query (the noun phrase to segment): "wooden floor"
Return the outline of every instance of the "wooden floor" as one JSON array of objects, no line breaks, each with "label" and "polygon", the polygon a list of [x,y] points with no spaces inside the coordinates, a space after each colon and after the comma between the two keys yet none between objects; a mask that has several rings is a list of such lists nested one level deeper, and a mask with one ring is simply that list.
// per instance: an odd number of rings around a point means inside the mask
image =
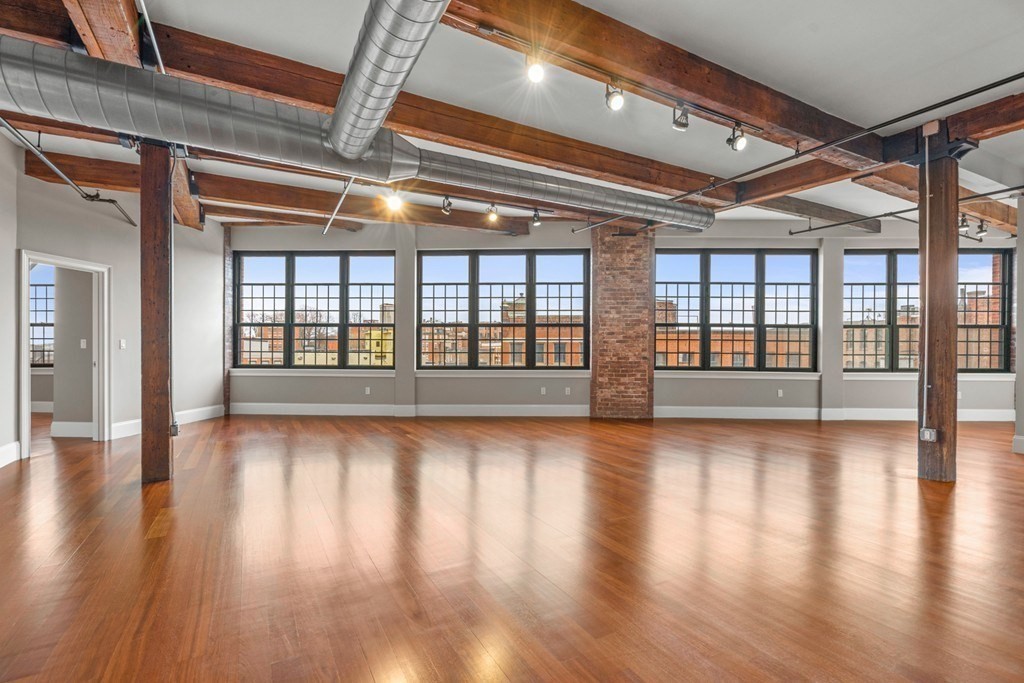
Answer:
[{"label": "wooden floor", "polygon": [[37,457],[0,470],[0,679],[81,680],[580,680],[645,679],[1021,680],[1024,676],[1024,459],[1009,452],[1010,424],[961,424],[960,481],[954,486],[918,482],[911,424],[669,420],[635,424],[566,419],[231,418],[187,425],[178,439],[175,482],[140,487],[137,437],[99,445],[80,439],[49,440],[46,419],[38,417]]}]

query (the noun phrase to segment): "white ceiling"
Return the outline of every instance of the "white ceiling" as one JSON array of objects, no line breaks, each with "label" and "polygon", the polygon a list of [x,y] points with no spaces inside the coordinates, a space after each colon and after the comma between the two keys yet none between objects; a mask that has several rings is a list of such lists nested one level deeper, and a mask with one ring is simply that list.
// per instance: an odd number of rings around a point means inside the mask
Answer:
[{"label": "white ceiling", "polygon": [[[818,0],[734,0],[582,0],[582,3],[857,124],[869,125],[1024,69],[1020,38],[1024,31],[1020,0],[982,0],[971,5],[969,20],[964,20],[965,4],[958,0],[859,0],[855,2],[822,2]],[[430,40],[406,87],[409,91],[546,130],[723,177],[791,155],[791,150],[754,138],[743,153],[734,153],[725,146],[728,128],[695,118],[686,134],[670,129],[671,110],[628,94],[625,110],[613,114],[603,104],[603,86],[593,81],[550,66],[542,85],[527,83],[522,55],[442,25]],[[345,72],[368,0],[150,0],[146,3],[154,20],[332,70]],[[847,182],[804,192],[796,196],[866,214],[906,208],[907,203]],[[985,152],[1024,174],[1024,137],[1024,133],[984,142]],[[280,182],[273,172],[224,166],[216,171]],[[784,217],[748,207],[721,214],[722,219]],[[979,102],[1024,90],[1024,82],[980,97]],[[312,184],[289,174],[288,182]]]}]

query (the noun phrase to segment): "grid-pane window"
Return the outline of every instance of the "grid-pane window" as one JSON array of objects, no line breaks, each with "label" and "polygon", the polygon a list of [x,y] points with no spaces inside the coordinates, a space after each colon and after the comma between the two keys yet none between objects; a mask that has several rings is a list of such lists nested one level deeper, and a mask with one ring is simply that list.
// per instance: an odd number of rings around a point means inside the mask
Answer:
[{"label": "grid-pane window", "polygon": [[[864,252],[852,251],[845,254],[844,363],[846,370],[885,370],[916,371],[919,365],[921,308],[920,263],[918,252],[908,251]],[[959,254],[959,270],[956,296],[958,309],[957,359],[959,371],[1009,371],[1010,287],[1009,267],[1010,252],[1006,250],[965,250]]]},{"label": "grid-pane window", "polygon": [[958,332],[957,353],[958,365],[961,370],[1008,370],[1008,338],[1010,292],[1008,279],[1005,275],[1010,266],[1003,252],[968,252],[959,254],[958,273]]},{"label": "grid-pane window", "polygon": [[33,266],[30,273],[29,300],[29,336],[30,364],[34,367],[48,367],[53,365],[54,359],[55,286],[55,267],[38,263]]},{"label": "grid-pane window", "polygon": [[343,253],[240,253],[236,255],[236,366],[271,366],[303,368],[370,367],[393,367],[394,256],[390,254],[351,255]]},{"label": "grid-pane window", "polygon": [[815,253],[807,251],[766,251],[675,250],[657,252],[656,259],[655,305],[655,364],[658,369],[684,369],[813,370],[815,366],[816,274]]},{"label": "grid-pane window", "polygon": [[394,255],[350,255],[349,259],[347,295],[347,329],[346,362],[348,367],[394,367],[394,318],[395,312]]},{"label": "grid-pane window", "polygon": [[419,367],[505,368],[558,367],[585,368],[587,362],[588,266],[585,252],[424,252],[420,254],[420,296]]},{"label": "grid-pane window", "polygon": [[581,368],[585,366],[586,322],[586,258],[582,252],[557,254],[553,253],[540,253],[535,256],[535,340],[536,357],[535,362],[537,367],[562,367]]},{"label": "grid-pane window", "polygon": [[420,256],[420,365],[427,367],[468,367],[470,363],[470,254],[432,254]]}]

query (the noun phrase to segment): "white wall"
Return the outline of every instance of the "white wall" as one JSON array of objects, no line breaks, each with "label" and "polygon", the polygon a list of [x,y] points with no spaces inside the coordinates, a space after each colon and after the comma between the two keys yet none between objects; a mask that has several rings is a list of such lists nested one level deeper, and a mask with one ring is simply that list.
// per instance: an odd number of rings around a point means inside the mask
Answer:
[{"label": "white wall", "polygon": [[[109,205],[84,202],[69,188],[17,174],[18,223],[17,248],[111,265],[112,416],[115,437],[138,433],[141,401],[139,228],[132,227]],[[223,292],[222,249],[223,233],[219,224],[209,219],[202,233],[179,225],[175,230],[175,281],[176,287],[174,345],[175,371],[175,410],[181,422],[212,415],[222,407],[222,364],[223,352],[222,303]],[[103,196],[116,198],[133,217],[139,218],[139,195],[104,191]]]},{"label": "white wall", "polygon": [[18,425],[17,320],[17,255],[16,251],[17,233],[17,181],[20,174],[20,150],[4,137],[0,135],[0,467],[18,458],[19,450],[16,442]]}]

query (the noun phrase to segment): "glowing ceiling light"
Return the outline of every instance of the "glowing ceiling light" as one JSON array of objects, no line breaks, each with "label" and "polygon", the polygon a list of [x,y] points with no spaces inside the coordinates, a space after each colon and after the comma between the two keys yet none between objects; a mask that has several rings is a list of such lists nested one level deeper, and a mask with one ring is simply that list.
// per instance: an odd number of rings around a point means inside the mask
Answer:
[{"label": "glowing ceiling light", "polygon": [[400,195],[396,193],[392,193],[385,197],[385,202],[389,211],[394,212],[400,211],[403,207],[404,201]]},{"label": "glowing ceiling light", "polygon": [[543,81],[545,76],[545,70],[543,62],[535,56],[527,55],[526,59],[527,69],[527,78],[533,83],[539,83]]},{"label": "glowing ceiling light", "polygon": [[743,131],[739,123],[736,123],[729,138],[726,141],[730,148],[738,152],[743,150],[747,145],[747,140]]},{"label": "glowing ceiling light", "polygon": [[488,221],[492,223],[496,222],[498,219],[498,211],[496,206],[493,204],[488,207],[486,212],[486,216]]},{"label": "glowing ceiling light", "polygon": [[612,111],[618,111],[622,109],[625,101],[623,91],[609,83],[606,86],[606,94],[605,98],[607,107]]}]

